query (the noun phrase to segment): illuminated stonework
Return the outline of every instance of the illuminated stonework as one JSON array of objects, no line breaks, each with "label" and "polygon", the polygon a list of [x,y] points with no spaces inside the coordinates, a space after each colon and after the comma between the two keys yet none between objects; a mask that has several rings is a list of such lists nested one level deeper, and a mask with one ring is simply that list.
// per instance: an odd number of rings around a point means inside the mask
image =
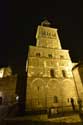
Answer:
[{"label": "illuminated stonework", "polygon": [[4,67],[0,69],[0,97],[1,101],[0,99],[0,105],[3,104],[3,105],[6,104],[12,104],[16,102],[16,95],[17,97],[16,92],[16,88],[17,84],[16,86],[17,82],[17,74],[13,75],[12,73],[12,69],[9,67]]},{"label": "illuminated stonework", "polygon": [[71,104],[71,103],[70,99],[73,98],[76,105],[77,105],[77,92],[76,90],[72,72],[72,63],[69,55],[69,51],[64,49],[62,49],[59,38],[58,33],[56,28],[46,27],[48,26],[40,25],[42,26],[38,26],[36,37],[37,40],[36,45],[37,46],[29,46],[29,50],[27,62],[26,66],[27,76],[27,82],[26,101],[26,110],[29,110],[41,108],[43,109],[52,107],[63,106],[70,106]]},{"label": "illuminated stonework", "polygon": [[17,75],[11,75],[11,76],[0,78],[0,98],[2,98],[2,104],[12,104],[16,102],[16,89],[17,79]]},{"label": "illuminated stonework", "polygon": [[73,69],[72,69],[75,82],[76,85],[79,98],[82,100],[82,104],[83,102],[83,63],[79,62],[81,63],[73,63],[74,65],[73,64]]},{"label": "illuminated stonework", "polygon": [[12,71],[10,67],[4,67],[0,69],[0,78],[7,77],[7,76],[11,76],[12,75]]}]

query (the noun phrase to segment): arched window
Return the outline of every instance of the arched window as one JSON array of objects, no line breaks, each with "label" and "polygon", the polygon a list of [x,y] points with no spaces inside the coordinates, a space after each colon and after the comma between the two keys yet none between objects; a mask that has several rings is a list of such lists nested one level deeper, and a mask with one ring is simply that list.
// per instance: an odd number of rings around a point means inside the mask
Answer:
[{"label": "arched window", "polygon": [[66,71],[64,70],[62,70],[62,73],[65,78],[66,76]]},{"label": "arched window", "polygon": [[40,53],[36,53],[36,56],[39,57],[40,57]]},{"label": "arched window", "polygon": [[55,77],[55,73],[54,69],[51,69],[50,72],[51,77]]}]

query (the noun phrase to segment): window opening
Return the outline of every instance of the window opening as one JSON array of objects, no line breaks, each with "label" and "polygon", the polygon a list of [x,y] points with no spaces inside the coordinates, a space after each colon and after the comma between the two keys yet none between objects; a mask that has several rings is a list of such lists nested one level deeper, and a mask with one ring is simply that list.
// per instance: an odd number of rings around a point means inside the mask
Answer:
[{"label": "window opening", "polygon": [[40,57],[40,53],[36,53],[36,56]]},{"label": "window opening", "polygon": [[51,58],[52,58],[52,54],[48,54],[48,57]]},{"label": "window opening", "polygon": [[64,70],[62,70],[62,73],[65,78],[66,76],[66,71]]},{"label": "window opening", "polygon": [[55,77],[55,74],[54,69],[51,69],[50,72],[51,77]]},{"label": "window opening", "polygon": [[63,59],[65,57],[62,55],[60,55],[60,58]]}]

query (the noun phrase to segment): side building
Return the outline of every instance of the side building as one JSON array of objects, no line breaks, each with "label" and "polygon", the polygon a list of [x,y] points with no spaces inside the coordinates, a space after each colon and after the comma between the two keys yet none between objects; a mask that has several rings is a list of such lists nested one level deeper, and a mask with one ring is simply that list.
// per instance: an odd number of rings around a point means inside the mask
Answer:
[{"label": "side building", "polygon": [[83,104],[83,62],[78,62],[80,63],[74,63],[73,68],[72,69],[75,83],[77,90],[78,95],[82,102]]},{"label": "side building", "polygon": [[16,101],[16,95],[17,97],[16,93],[17,75],[16,74],[14,75],[13,76],[12,71],[10,67],[4,67],[0,69],[0,105],[7,105],[14,104]]},{"label": "side building", "polygon": [[69,50],[62,49],[60,41],[58,34],[58,32],[56,28],[52,28],[48,25],[44,25],[47,23],[45,20],[42,24],[44,24],[38,26],[36,36],[36,46],[29,46],[28,56],[26,65],[27,75],[27,80],[26,99],[26,110],[34,110],[47,109],[53,107],[62,107],[60,108],[66,110],[66,107],[71,107],[71,99],[73,99],[75,105],[79,104],[77,103],[78,95],[73,77],[72,70],[72,62],[69,54]]}]

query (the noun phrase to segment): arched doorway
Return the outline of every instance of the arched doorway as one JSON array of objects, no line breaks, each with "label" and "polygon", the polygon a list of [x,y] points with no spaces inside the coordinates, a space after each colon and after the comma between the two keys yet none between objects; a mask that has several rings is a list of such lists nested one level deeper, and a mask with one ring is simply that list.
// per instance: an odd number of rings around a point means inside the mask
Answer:
[{"label": "arched doorway", "polygon": [[70,105],[71,101],[71,98],[73,98],[74,102],[77,103],[77,94],[74,82],[73,80],[65,79],[65,81],[64,79],[62,83],[63,85],[62,89],[63,101],[64,105]]},{"label": "arched doorway", "polygon": [[59,81],[56,79],[51,79],[50,81],[49,79],[48,85],[47,98],[47,103],[48,107],[53,107],[51,106],[58,107],[56,106],[60,105],[61,97],[61,89]]}]

